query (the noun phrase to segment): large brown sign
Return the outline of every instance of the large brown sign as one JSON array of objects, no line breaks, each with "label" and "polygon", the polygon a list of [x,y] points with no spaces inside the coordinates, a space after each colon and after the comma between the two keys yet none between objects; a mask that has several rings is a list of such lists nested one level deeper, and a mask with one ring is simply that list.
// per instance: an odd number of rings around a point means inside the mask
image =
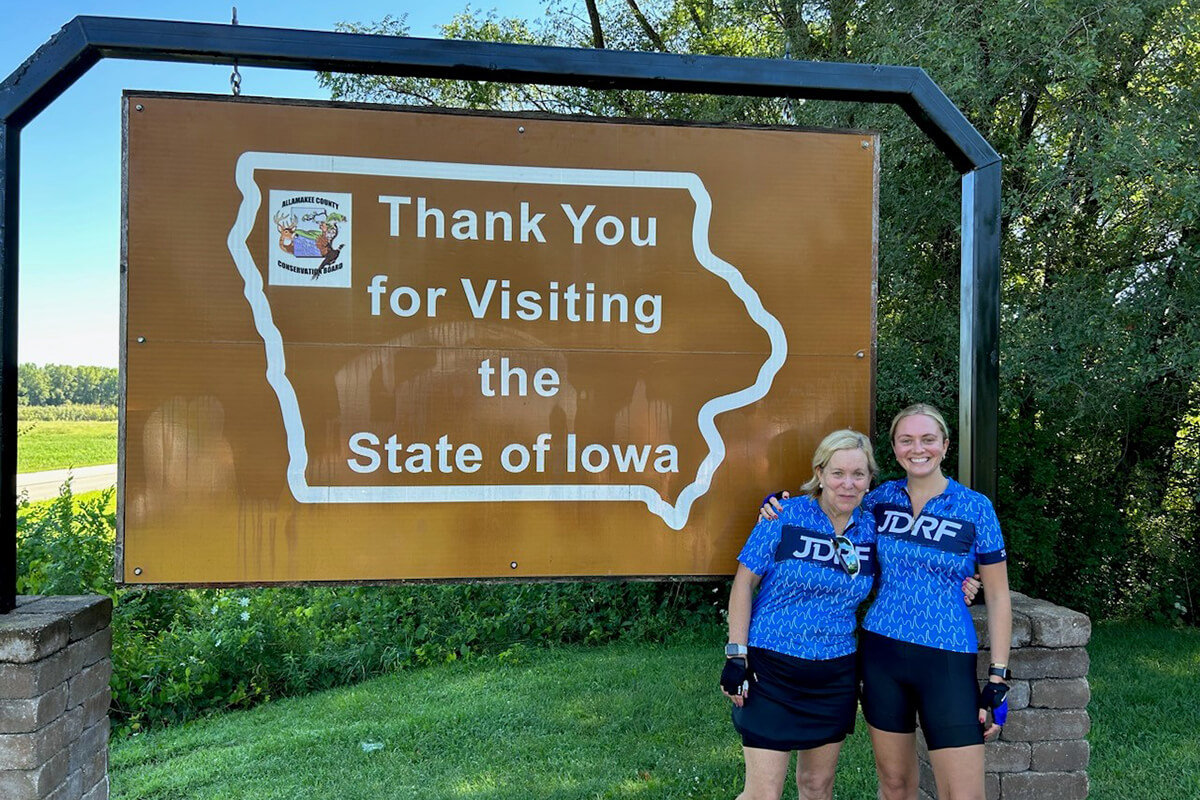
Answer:
[{"label": "large brown sign", "polygon": [[149,584],[730,574],[766,487],[793,486],[808,475],[812,447],[831,428],[871,424],[878,140],[871,134],[632,124],[133,94],[125,97],[127,226],[119,572],[124,581]]}]

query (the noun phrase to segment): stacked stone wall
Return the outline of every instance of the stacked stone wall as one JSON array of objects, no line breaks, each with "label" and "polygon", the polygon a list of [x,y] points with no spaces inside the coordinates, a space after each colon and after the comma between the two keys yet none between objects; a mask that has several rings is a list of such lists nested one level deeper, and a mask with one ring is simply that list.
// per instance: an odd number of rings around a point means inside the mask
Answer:
[{"label": "stacked stone wall", "polygon": [[0,798],[7,800],[106,800],[108,796],[108,747],[112,636],[110,624],[113,605],[108,597],[29,597],[18,597],[16,610],[0,617]]},{"label": "stacked stone wall", "polygon": [[[987,800],[1084,800],[1089,792],[1087,769],[1091,751],[1086,737],[1090,729],[1087,643],[1091,634],[1091,621],[1085,614],[1013,592],[1013,636],[1009,664],[1013,674],[1009,696],[1010,714],[999,738],[985,744],[985,783]],[[978,678],[983,682],[990,660],[986,606],[971,609],[980,643]],[[936,786],[923,740],[919,735],[922,800],[937,798]]]}]

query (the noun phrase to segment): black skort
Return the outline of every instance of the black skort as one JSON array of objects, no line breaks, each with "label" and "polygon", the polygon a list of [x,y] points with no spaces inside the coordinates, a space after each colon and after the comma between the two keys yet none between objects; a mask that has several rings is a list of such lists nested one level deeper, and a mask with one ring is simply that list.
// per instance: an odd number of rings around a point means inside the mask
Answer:
[{"label": "black skort", "polygon": [[807,660],[751,646],[747,657],[751,675],[749,692],[742,707],[734,706],[732,712],[733,723],[746,747],[781,751],[806,750],[841,741],[854,730],[857,707],[857,668],[854,654],[828,660]]}]

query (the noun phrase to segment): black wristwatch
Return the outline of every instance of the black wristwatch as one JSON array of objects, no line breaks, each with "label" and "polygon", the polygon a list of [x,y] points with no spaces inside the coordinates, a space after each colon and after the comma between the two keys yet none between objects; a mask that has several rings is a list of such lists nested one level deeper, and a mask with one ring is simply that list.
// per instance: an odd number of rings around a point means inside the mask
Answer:
[{"label": "black wristwatch", "polygon": [[725,647],[725,654],[726,658],[746,658],[748,652],[746,644],[731,643],[727,643]]},{"label": "black wristwatch", "polygon": [[1004,664],[996,664],[994,663],[989,666],[988,675],[998,677],[1007,682],[1011,679],[1011,670]]}]

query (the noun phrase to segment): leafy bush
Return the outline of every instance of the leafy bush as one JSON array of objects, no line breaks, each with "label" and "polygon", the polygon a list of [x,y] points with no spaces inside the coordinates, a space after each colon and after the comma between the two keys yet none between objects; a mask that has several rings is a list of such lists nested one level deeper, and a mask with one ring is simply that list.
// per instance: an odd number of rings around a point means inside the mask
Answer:
[{"label": "leafy bush", "polygon": [[114,490],[108,490],[95,497],[77,500],[72,494],[69,479],[61,488],[59,496],[51,502],[32,504],[24,500],[18,510],[17,526],[18,544],[18,569],[17,590],[19,594],[49,594],[53,595],[104,594],[115,597],[113,564],[114,560],[115,514],[110,509]]},{"label": "leafy bush", "polygon": [[101,593],[113,596],[113,713],[119,729],[126,732],[186,720],[211,711],[250,706],[273,697],[302,694],[409,667],[484,658],[518,661],[532,648],[568,643],[599,644],[615,640],[658,641],[671,632],[719,624],[728,591],[727,584],[663,582],[499,584],[426,584],[394,586],[168,590],[116,589],[113,579],[114,515],[108,511],[110,492],[94,500],[76,501],[68,483],[54,502],[24,506],[18,518],[20,592],[27,594]]}]

